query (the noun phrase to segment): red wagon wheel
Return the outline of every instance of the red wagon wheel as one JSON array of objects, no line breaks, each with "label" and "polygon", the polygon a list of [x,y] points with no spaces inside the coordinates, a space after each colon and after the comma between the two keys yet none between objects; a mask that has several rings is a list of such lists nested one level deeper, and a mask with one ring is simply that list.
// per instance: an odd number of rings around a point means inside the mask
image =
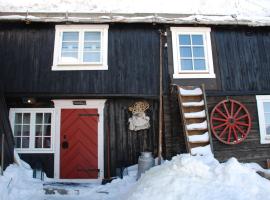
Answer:
[{"label": "red wagon wheel", "polygon": [[214,108],[211,113],[211,117],[210,117],[212,133],[214,134],[217,139],[223,143],[228,144],[237,144],[242,142],[247,136],[251,128],[251,118],[249,113],[247,109],[244,105],[237,101],[230,99],[228,100],[224,100],[218,103]]}]

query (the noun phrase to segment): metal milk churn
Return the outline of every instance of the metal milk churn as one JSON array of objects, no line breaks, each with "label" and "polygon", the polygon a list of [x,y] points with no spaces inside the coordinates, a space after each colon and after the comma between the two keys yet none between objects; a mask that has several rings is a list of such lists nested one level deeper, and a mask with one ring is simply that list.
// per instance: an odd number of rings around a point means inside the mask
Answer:
[{"label": "metal milk churn", "polygon": [[141,173],[142,174],[149,169],[155,165],[155,163],[154,159],[152,155],[152,152],[141,152],[141,156],[139,156],[138,163],[138,167],[137,180],[141,177]]}]

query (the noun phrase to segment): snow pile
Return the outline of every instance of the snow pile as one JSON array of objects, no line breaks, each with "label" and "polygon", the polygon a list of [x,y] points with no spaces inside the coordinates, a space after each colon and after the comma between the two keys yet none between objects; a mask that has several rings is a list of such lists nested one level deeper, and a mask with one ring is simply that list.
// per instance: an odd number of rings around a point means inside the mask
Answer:
[{"label": "snow pile", "polygon": [[268,180],[261,177],[252,169],[240,163],[234,158],[229,159],[226,163],[221,164],[211,156],[191,156],[188,154],[183,154],[173,158],[171,162],[167,161],[163,165],[155,167],[146,172],[142,177],[137,184],[129,194],[128,200],[139,200],[137,199],[148,200],[207,200],[211,199],[220,200],[251,200],[270,199],[270,183]]},{"label": "snow pile", "polygon": [[209,145],[205,145],[207,146],[201,146],[195,147],[190,149],[192,155],[202,155],[200,156],[207,155],[212,156],[213,154],[211,148],[211,146]]},{"label": "snow pile", "polygon": [[188,136],[188,141],[192,143],[201,142],[208,142],[209,140],[209,136],[208,132],[203,133],[205,134],[197,135],[192,135]]},{"label": "snow pile", "polygon": [[196,112],[184,113],[185,118],[202,118],[206,117],[205,110],[201,110],[203,111]]},{"label": "snow pile", "polygon": [[185,102],[181,104],[185,107],[199,106],[203,106],[204,104],[204,100],[199,101],[201,102]]},{"label": "snow pile", "polygon": [[201,123],[194,123],[187,125],[186,126],[187,130],[202,130],[207,129],[207,121],[205,121]]}]

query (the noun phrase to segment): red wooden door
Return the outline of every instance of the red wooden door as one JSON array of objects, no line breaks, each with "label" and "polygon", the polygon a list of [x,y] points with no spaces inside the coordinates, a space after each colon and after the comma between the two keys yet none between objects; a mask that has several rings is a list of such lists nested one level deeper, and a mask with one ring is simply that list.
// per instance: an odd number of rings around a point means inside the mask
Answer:
[{"label": "red wooden door", "polygon": [[98,114],[97,109],[61,109],[61,120],[60,157],[60,178],[67,179],[93,179],[98,178],[98,134],[97,136]]}]

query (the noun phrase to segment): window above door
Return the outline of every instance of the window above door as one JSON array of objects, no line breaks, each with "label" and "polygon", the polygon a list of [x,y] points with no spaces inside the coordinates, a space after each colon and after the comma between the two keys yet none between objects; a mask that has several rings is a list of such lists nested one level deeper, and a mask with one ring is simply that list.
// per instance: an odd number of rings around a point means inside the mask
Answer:
[{"label": "window above door", "polygon": [[56,25],[55,30],[54,58],[53,63],[52,70],[107,70],[108,68],[107,61],[108,47],[108,25]]},{"label": "window above door", "polygon": [[172,37],[173,59],[174,71],[173,78],[215,78],[212,56],[211,41],[210,34],[211,28],[183,27],[171,27]]}]

